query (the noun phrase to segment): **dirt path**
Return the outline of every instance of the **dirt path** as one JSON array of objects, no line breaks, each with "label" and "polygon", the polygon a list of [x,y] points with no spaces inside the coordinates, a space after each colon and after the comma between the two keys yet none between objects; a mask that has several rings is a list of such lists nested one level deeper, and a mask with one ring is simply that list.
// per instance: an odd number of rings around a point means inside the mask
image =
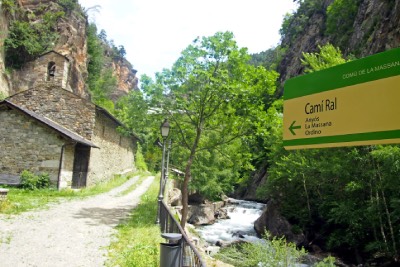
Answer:
[{"label": "dirt path", "polygon": [[61,267],[65,266],[72,267],[78,266],[87,267],[94,267],[103,266],[107,255],[106,249],[110,243],[114,228],[139,203],[140,197],[148,188],[155,177],[149,177],[132,192],[124,196],[117,195],[137,181],[137,177],[129,180],[121,186],[107,193],[81,200],[65,201],[59,204],[54,204],[47,210],[27,212],[17,216],[0,216],[0,267],[23,267],[27,266],[48,267]]}]

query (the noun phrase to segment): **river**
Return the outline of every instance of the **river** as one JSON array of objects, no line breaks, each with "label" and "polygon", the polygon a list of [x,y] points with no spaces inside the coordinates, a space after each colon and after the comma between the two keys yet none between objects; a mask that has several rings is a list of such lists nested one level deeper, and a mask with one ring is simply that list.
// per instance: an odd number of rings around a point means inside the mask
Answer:
[{"label": "river", "polygon": [[215,245],[219,241],[230,243],[239,240],[252,241],[261,240],[256,235],[254,228],[254,223],[260,216],[265,206],[265,204],[249,201],[229,199],[229,203],[226,207],[228,212],[229,219],[222,219],[211,225],[198,227],[197,231],[204,240],[211,245]]},{"label": "river", "polygon": [[[228,213],[229,219],[223,219],[217,220],[214,224],[198,227],[196,230],[203,239],[209,244],[214,246],[219,241],[225,243],[231,243],[239,240],[253,242],[262,241],[258,238],[254,228],[254,223],[261,215],[265,206],[265,204],[249,201],[232,199],[230,198],[226,207]],[[293,265],[293,267],[307,267],[311,265],[298,263]]]}]

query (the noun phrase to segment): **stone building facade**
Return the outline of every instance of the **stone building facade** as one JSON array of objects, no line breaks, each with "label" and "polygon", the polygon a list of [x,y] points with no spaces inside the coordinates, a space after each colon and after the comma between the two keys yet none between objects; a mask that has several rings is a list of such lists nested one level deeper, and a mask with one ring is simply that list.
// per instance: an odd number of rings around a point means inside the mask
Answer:
[{"label": "stone building facade", "polygon": [[18,183],[20,174],[24,169],[36,173],[49,173],[52,183],[61,188],[79,188],[91,185],[110,178],[113,174],[131,171],[134,167],[134,155],[137,137],[120,135],[117,128],[124,126],[105,110],[51,82],[19,93],[0,102],[0,172],[0,183]]},{"label": "stone building facade", "polygon": [[15,94],[9,98],[13,103],[32,111],[39,115],[46,117],[53,121],[62,125],[75,132],[79,135],[89,140],[90,140],[93,134],[95,121],[96,105],[80,97],[71,92],[66,90],[52,82],[47,82],[28,90]]},{"label": "stone building facade", "polygon": [[0,147],[0,181],[11,184],[18,183],[20,173],[24,170],[29,170],[35,173],[46,172],[54,179],[57,177],[57,169],[59,164],[60,152],[59,148],[65,143],[55,130],[50,127],[45,127],[44,124],[6,102],[0,103]]}]

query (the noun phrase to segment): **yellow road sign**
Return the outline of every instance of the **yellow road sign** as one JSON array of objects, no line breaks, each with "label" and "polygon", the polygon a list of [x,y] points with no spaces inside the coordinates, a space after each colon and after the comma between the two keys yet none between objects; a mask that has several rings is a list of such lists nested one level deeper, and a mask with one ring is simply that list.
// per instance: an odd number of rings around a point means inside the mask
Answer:
[{"label": "yellow road sign", "polygon": [[374,144],[400,143],[400,49],[395,49],[384,53],[338,66],[327,70],[299,77],[288,81],[289,82],[285,87],[283,138],[285,148],[289,149],[346,146]]}]

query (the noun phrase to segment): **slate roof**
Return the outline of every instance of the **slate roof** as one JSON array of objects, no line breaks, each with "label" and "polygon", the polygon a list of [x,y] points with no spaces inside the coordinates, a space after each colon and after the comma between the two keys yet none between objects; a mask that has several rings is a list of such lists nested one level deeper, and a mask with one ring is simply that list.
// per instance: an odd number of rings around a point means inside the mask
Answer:
[{"label": "slate roof", "polygon": [[85,139],[79,135],[62,126],[51,120],[45,117],[39,115],[31,111],[16,105],[9,101],[5,100],[4,101],[0,101],[0,105],[5,105],[13,109],[19,110],[28,116],[42,123],[56,131],[63,136],[76,142],[82,144],[96,148],[100,148],[90,141]]}]

